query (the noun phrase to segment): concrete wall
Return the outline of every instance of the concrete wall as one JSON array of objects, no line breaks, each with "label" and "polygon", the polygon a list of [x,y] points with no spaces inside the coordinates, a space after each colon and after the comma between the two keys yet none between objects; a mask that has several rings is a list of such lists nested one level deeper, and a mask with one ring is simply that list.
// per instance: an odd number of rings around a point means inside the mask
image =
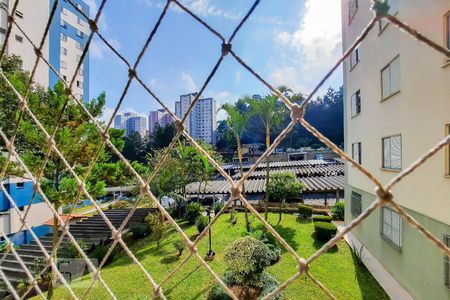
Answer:
[{"label": "concrete wall", "polygon": [[[402,222],[402,246],[401,250],[394,247],[388,242],[381,237],[381,210],[377,209],[361,224],[351,231],[365,246],[384,266],[410,293],[415,299],[439,299],[450,300],[450,291],[444,284],[444,258],[442,253],[439,249],[408,223],[404,219]],[[406,208],[411,215],[437,237],[441,238],[450,232],[450,226],[422,215]],[[346,203],[345,214],[345,221],[348,225],[355,217],[351,215],[350,195],[353,190],[362,195],[362,210],[366,209],[375,200],[375,196],[371,194],[351,186],[347,185],[345,191],[345,199]]]}]

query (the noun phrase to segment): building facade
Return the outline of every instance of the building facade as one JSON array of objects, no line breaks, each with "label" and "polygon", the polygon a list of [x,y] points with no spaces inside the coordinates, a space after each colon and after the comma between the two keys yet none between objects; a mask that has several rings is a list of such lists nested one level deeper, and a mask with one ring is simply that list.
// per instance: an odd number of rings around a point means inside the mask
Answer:
[{"label": "building facade", "polygon": [[[34,194],[34,186],[31,180],[20,178],[11,178],[3,180],[3,185],[19,210],[25,212],[32,201],[31,207],[27,216],[27,221],[37,236],[45,235],[51,231],[51,227],[44,225],[45,221],[53,217],[51,210],[48,207],[42,200],[39,194]],[[0,227],[5,234],[16,244],[23,244],[31,242],[32,238],[30,232],[25,229],[21,229],[22,223],[19,215],[16,211],[3,190],[0,190]]]},{"label": "building facade", "polygon": [[[198,139],[210,144],[216,144],[216,138],[217,127],[216,116],[216,101],[212,98],[199,98],[189,116],[184,123],[186,130],[194,139]],[[179,118],[183,118],[197,94],[193,92],[192,94],[182,95],[180,97],[180,101],[175,102],[175,113]]]},{"label": "building facade", "polygon": [[155,111],[150,111],[148,118],[148,121],[149,133],[153,133],[154,129],[157,123],[160,127],[164,127],[174,122],[173,121],[173,120],[169,113],[164,109],[159,109]]},{"label": "building facade", "polygon": [[127,112],[122,114],[117,114],[114,119],[114,128],[119,129],[125,129],[125,136],[129,136],[133,132],[139,133],[141,137],[144,137],[147,131],[146,118],[138,115],[138,114],[131,112]]},{"label": "building facade", "polygon": [[[450,62],[434,50],[411,37],[385,21],[381,21],[375,26],[364,40],[345,62],[343,70],[344,78],[345,148],[349,154],[383,183],[387,183],[450,133]],[[449,260],[439,249],[388,206],[375,211],[352,232],[413,297],[419,299],[450,299],[450,271]],[[438,153],[393,188],[394,200],[438,238],[449,246],[450,240],[450,151],[447,149]],[[450,48],[450,2],[446,0],[412,1],[408,0],[390,0],[390,12],[434,41]],[[345,199],[346,203],[345,222],[349,223],[376,200],[373,183],[352,166],[348,166],[346,174]],[[368,0],[342,0],[342,19],[343,51],[349,48],[373,16],[370,7],[373,3]]]},{"label": "building facade", "polygon": [[[70,82],[75,73],[76,68],[83,52],[90,30],[88,23],[76,9],[68,1],[59,1],[42,54],[62,76],[64,80]],[[50,12],[55,0],[24,0],[19,2],[15,15],[16,21],[35,45],[39,45],[49,18]],[[31,44],[17,27],[13,26],[6,51],[8,55],[16,54],[22,58],[24,70],[31,71],[36,61],[36,55]],[[73,93],[77,98],[89,99],[89,53],[87,53],[80,69],[76,74],[73,86]],[[45,87],[53,87],[60,79],[42,60],[36,69],[35,81]],[[3,43],[8,24],[6,11],[0,10],[0,42]],[[89,6],[81,0],[72,1],[87,15],[89,15]],[[8,0],[2,0],[1,5],[11,12],[14,1]]]}]

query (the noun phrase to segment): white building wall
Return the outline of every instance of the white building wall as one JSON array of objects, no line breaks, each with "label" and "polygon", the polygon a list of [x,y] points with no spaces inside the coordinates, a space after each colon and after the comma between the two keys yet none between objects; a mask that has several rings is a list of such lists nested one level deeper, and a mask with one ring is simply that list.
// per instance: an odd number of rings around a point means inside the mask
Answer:
[{"label": "white building wall", "polygon": [[[51,211],[48,207],[44,202],[40,202],[32,205],[27,216],[27,221],[30,226],[39,226],[49,219],[54,217]],[[22,225],[22,223],[19,216],[14,209],[9,209],[10,227],[10,233],[17,233]],[[28,206],[23,206],[25,212],[28,208]]]}]

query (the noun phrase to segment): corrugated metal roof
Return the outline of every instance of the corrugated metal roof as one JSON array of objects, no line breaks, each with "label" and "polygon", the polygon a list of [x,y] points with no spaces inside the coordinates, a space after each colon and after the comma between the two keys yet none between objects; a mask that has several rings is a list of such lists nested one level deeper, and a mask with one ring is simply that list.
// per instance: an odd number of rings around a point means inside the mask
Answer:
[{"label": "corrugated metal roof", "polygon": [[[311,177],[299,178],[299,180],[305,184],[307,188],[306,192],[332,192],[338,190],[343,190],[344,184],[344,176],[325,176],[321,177]],[[211,194],[228,194],[230,191],[230,184],[225,180],[218,180],[214,181],[209,181],[206,185],[206,190],[204,182],[201,184],[200,193]],[[249,179],[245,181],[245,192],[250,194],[255,193],[265,193],[265,179]],[[197,194],[199,190],[199,183],[197,182],[186,185],[186,192],[189,194]]]},{"label": "corrugated metal roof", "polygon": [[[270,168],[295,167],[308,166],[328,165],[330,162],[323,160],[319,159],[317,160],[304,160],[284,161],[270,162]],[[231,163],[233,164],[226,164],[222,165],[222,168],[226,170],[230,169],[235,170],[235,169],[239,169],[239,164],[235,163]],[[244,163],[243,167],[245,168],[243,169],[250,169],[253,165],[254,164]],[[265,168],[265,162],[263,162],[259,164],[257,168]]]},{"label": "corrugated metal roof", "polygon": [[[344,174],[344,165],[340,164],[329,164],[331,165],[319,166],[309,166],[293,168],[271,169],[270,172],[271,175],[275,174],[288,172],[293,174],[299,177],[324,176],[335,176]],[[249,178],[266,178],[266,170],[261,170],[259,171],[255,171],[251,174]],[[238,174],[233,175],[233,179],[240,179],[240,173],[236,173]]]}]

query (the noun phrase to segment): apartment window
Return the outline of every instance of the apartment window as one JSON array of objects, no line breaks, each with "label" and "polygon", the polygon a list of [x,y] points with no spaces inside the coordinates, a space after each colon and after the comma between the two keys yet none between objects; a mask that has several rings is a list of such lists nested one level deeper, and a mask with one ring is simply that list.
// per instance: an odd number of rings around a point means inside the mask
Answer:
[{"label": "apartment window", "polygon": [[351,195],[351,210],[352,216],[356,217],[360,215],[362,211],[362,198],[361,194],[354,192],[352,192]]},{"label": "apartment window", "polygon": [[352,144],[352,158],[357,162],[360,164],[361,164],[361,143],[359,142]]},{"label": "apartment window", "polygon": [[83,50],[83,45],[81,43],[77,42],[76,43],[76,48],[80,50]]},{"label": "apartment window", "polygon": [[1,27],[0,28],[0,33],[2,34],[6,34],[6,29]]},{"label": "apartment window", "polygon": [[358,91],[351,96],[351,116],[353,117],[361,113],[361,94],[359,89]]},{"label": "apartment window", "polygon": [[15,35],[15,40],[18,42],[22,43],[23,41],[23,37],[19,35]]},{"label": "apartment window", "polygon": [[401,135],[396,135],[388,137],[382,139],[383,157],[383,168],[385,169],[400,170],[402,163],[402,146]]},{"label": "apartment window", "polygon": [[81,60],[81,56],[80,55],[76,55],[76,62],[79,62]]},{"label": "apartment window", "polygon": [[61,60],[60,64],[61,62],[61,69],[67,69],[67,63],[66,62]]},{"label": "apartment window", "polygon": [[[445,255],[444,258],[444,282],[446,287],[450,288],[450,257]],[[450,247],[450,235],[444,235],[444,244],[448,247]]]},{"label": "apartment window", "polygon": [[77,81],[77,87],[82,88],[83,88],[83,83],[81,81]]},{"label": "apartment window", "polygon": [[348,19],[349,25],[350,25],[356,14],[358,9],[358,0],[349,0],[348,5],[348,15],[349,21]]},{"label": "apartment window", "polygon": [[400,57],[398,56],[393,60],[385,67],[381,71],[382,98],[383,100],[386,99],[400,91]]},{"label": "apartment window", "polygon": [[61,27],[66,28],[67,28],[67,23],[65,21],[61,20],[61,24],[60,22]]},{"label": "apartment window", "polygon": [[62,33],[61,34],[61,41],[66,42],[67,42],[67,35]]},{"label": "apartment window", "polygon": [[19,189],[25,188],[24,187],[24,182],[17,182],[16,184],[16,188]]},{"label": "apartment window", "polygon": [[66,81],[67,81],[67,76],[66,75],[62,75],[63,80]]},{"label": "apartment window", "polygon": [[[390,15],[394,16],[398,14],[399,10],[399,0],[389,0],[389,3],[388,3],[390,7],[389,12]],[[388,25],[389,23],[390,22],[383,18],[378,21],[379,29],[379,33],[381,34]]]},{"label": "apartment window", "polygon": [[15,15],[20,18],[23,19],[23,13],[19,11],[16,10]]},{"label": "apartment window", "polygon": [[61,11],[63,15],[67,15],[68,14],[68,10],[67,9],[63,7],[61,10]]},{"label": "apartment window", "polygon": [[351,52],[350,57],[350,69],[353,69],[360,60],[360,51],[358,46],[355,50]]},{"label": "apartment window", "polygon": [[76,32],[77,36],[78,36],[82,38],[84,37],[82,36],[84,36],[82,31],[78,29],[77,30],[77,34]]},{"label": "apartment window", "polygon": [[61,47],[61,51],[62,55],[65,55],[66,57],[67,53],[67,48]]},{"label": "apartment window", "polygon": [[444,42],[447,48],[450,49],[450,11],[448,11],[446,15],[444,17],[444,28],[445,32],[444,33]]},{"label": "apartment window", "polygon": [[77,23],[82,26],[84,25],[84,24],[83,20],[79,17],[77,17]]},{"label": "apartment window", "polygon": [[400,215],[389,207],[383,207],[382,214],[382,237],[395,247],[400,249],[402,246],[402,219]]},{"label": "apartment window", "polygon": [[[450,175],[450,145],[447,145],[445,151],[445,168],[446,168],[445,172],[446,175]],[[445,135],[448,136],[450,135],[450,124],[447,124],[445,127]]]}]

